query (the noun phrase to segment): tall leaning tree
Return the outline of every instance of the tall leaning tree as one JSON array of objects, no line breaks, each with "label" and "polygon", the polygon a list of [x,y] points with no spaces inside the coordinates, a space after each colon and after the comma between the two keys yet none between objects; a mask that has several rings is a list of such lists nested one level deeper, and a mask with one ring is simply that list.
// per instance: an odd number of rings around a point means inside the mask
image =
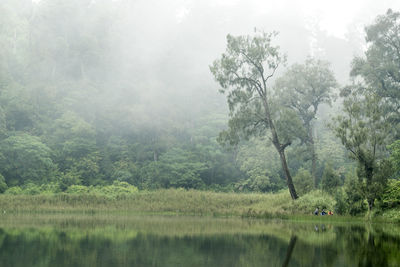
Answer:
[{"label": "tall leaning tree", "polygon": [[317,115],[318,109],[321,104],[331,104],[333,96],[333,89],[338,86],[336,80],[330,66],[329,62],[310,58],[303,64],[294,64],[286,71],[284,75],[277,80],[275,84],[282,104],[294,110],[298,115],[303,125],[306,134],[300,137],[302,144],[306,145],[311,157],[311,172],[314,179],[315,186],[317,186],[316,170],[317,160],[317,156],[315,150],[314,125]]},{"label": "tall leaning tree", "polygon": [[226,51],[222,54],[220,58],[214,61],[210,69],[216,80],[221,86],[220,92],[226,94],[230,112],[229,129],[220,134],[220,139],[229,140],[230,144],[233,145],[243,138],[248,138],[252,136],[268,135],[274,147],[279,154],[282,167],[292,200],[298,198],[288,166],[285,154],[285,149],[293,142],[290,133],[290,128],[296,123],[295,121],[285,120],[285,118],[295,118],[286,110],[280,110],[273,100],[273,94],[269,86],[270,80],[274,75],[279,66],[285,62],[285,57],[281,55],[277,46],[273,46],[272,39],[277,33],[256,32],[254,36],[236,36],[228,35]]}]

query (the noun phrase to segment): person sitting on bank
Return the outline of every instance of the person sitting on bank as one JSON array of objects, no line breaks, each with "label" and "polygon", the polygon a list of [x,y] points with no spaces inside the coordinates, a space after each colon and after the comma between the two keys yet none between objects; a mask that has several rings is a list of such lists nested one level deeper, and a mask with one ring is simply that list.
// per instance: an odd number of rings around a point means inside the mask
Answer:
[{"label": "person sitting on bank", "polygon": [[318,207],[317,207],[314,212],[314,215],[318,215],[319,211]]},{"label": "person sitting on bank", "polygon": [[323,208],[321,214],[322,215],[327,215],[327,214]]},{"label": "person sitting on bank", "polygon": [[330,210],[328,213],[328,215],[333,215],[333,212]]}]

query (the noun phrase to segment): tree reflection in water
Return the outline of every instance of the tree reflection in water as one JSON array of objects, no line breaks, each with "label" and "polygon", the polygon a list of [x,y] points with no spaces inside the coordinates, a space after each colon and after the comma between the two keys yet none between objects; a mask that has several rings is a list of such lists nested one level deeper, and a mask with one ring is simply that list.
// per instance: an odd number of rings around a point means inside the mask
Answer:
[{"label": "tree reflection in water", "polygon": [[[400,229],[392,225],[350,225],[286,223],[256,220],[252,221],[236,219],[209,219],[148,216],[117,222],[113,216],[114,225],[109,220],[102,221],[97,217],[87,221],[74,220],[55,222],[53,216],[51,222],[40,225],[8,225],[0,228],[0,266],[31,266],[36,267],[59,266],[101,266],[172,266],[208,267],[263,266],[400,266]],[[21,223],[11,217],[14,224]]]}]

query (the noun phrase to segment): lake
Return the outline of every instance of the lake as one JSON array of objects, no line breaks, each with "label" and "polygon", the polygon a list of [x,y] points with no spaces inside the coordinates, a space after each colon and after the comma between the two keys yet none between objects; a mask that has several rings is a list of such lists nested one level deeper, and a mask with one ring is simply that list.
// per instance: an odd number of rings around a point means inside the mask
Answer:
[{"label": "lake", "polygon": [[315,222],[284,222],[276,220],[253,220],[237,218],[226,218],[109,214],[96,214],[80,215],[74,214],[34,215],[24,214],[20,215],[2,214],[0,218],[0,266],[38,266],[151,266],[219,266],[389,266],[400,266],[400,227],[393,224],[376,224],[334,223],[324,217]]}]

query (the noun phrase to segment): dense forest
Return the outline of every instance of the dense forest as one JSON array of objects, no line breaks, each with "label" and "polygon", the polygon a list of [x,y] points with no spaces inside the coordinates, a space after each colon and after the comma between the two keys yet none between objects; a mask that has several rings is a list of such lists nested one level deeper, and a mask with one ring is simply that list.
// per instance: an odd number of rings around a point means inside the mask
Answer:
[{"label": "dense forest", "polygon": [[[353,57],[346,54],[341,57],[332,56],[333,60],[341,60],[341,71],[335,72],[330,61],[315,54],[304,57],[287,53],[278,44],[282,33],[259,30],[243,35],[229,34],[222,29],[218,34],[226,38],[223,45],[205,57],[201,47],[216,36],[199,37],[193,28],[202,17],[212,18],[218,15],[199,7],[188,24],[178,24],[167,16],[158,14],[160,22],[144,31],[140,24],[153,22],[143,16],[143,9],[151,10],[151,6],[143,1],[42,0],[37,2],[29,0],[3,0],[0,7],[0,191],[5,194],[70,192],[110,186],[151,190],[163,188],[177,188],[237,192],[276,192],[289,187],[293,199],[319,188],[335,197],[337,212],[355,214],[374,206],[377,202],[383,207],[391,207],[400,203],[400,151],[399,128],[400,86],[400,12],[389,10],[365,26],[366,47],[359,46],[360,55]],[[163,5],[166,14],[176,6]]]}]

